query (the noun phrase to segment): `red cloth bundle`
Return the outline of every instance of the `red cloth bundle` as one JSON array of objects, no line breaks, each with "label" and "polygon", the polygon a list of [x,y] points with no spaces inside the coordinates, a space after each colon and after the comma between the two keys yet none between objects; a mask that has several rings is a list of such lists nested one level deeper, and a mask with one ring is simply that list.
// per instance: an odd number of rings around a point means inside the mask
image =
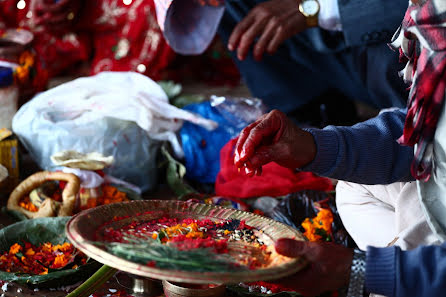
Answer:
[{"label": "red cloth bundle", "polygon": [[285,195],[302,190],[309,190],[332,191],[334,187],[330,179],[317,176],[309,172],[299,172],[280,166],[274,162],[263,166],[261,176],[248,177],[244,172],[238,170],[234,164],[234,149],[237,139],[232,139],[221,149],[220,156],[220,160],[221,168],[216,180],[215,189],[217,195],[221,196],[241,198],[246,198],[264,196],[270,196],[275,197]]}]

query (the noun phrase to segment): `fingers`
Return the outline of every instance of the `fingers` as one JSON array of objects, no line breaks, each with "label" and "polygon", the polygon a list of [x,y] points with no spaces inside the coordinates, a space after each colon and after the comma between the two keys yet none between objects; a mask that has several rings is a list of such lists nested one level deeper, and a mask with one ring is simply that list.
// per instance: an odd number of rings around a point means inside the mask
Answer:
[{"label": "fingers", "polygon": [[[277,141],[283,132],[282,121],[280,116],[281,112],[274,110],[267,114],[264,115],[255,122],[243,129],[238,139],[235,150],[234,163],[240,169],[248,160],[252,158],[257,149],[260,144],[267,146],[269,141]],[[248,168],[254,172],[258,166],[252,168],[248,163]],[[266,164],[265,162],[260,165]],[[259,151],[263,153],[263,150]]]},{"label": "fingers", "polygon": [[232,51],[236,49],[237,48],[242,35],[254,22],[255,18],[253,14],[248,14],[242,21],[237,24],[230,36],[228,43],[228,49]]},{"label": "fingers", "polygon": [[252,123],[246,127],[242,130],[239,136],[235,147],[234,156],[234,162],[235,166],[239,168],[242,167],[243,163],[240,159],[240,154],[242,149],[245,142],[248,137],[251,130],[253,128],[260,122],[260,119],[253,123]]},{"label": "fingers", "polygon": [[278,24],[277,20],[274,18],[269,21],[264,30],[262,34],[257,42],[253,52],[254,56],[254,58],[258,61],[260,61],[265,51],[268,44],[269,44],[276,33],[276,28]]},{"label": "fingers", "polygon": [[267,50],[268,54],[274,54],[277,50],[279,46],[283,43],[286,38],[285,33],[283,29],[283,27],[278,27],[275,33],[276,33],[270,41],[268,45]]},{"label": "fingers", "polygon": [[275,248],[278,253],[288,257],[296,258],[305,255],[308,249],[308,244],[310,243],[303,241],[298,241],[288,238],[280,238],[275,244]]},{"label": "fingers", "polygon": [[278,145],[273,144],[268,146],[263,146],[256,150],[255,154],[251,157],[249,159],[249,165],[253,168],[261,168],[262,166],[267,164],[276,160],[278,156],[276,154],[279,150]]},{"label": "fingers", "polygon": [[282,123],[281,119],[277,115],[281,112],[274,110],[271,112],[249,131],[249,133],[244,142],[241,147],[240,152],[240,157],[239,161],[244,162],[252,157],[255,152],[257,148],[260,144],[268,145],[272,140],[276,141],[280,138],[283,131]]},{"label": "fingers", "polygon": [[244,60],[246,57],[250,48],[253,43],[255,38],[262,32],[267,22],[267,20],[263,19],[262,20],[258,20],[252,24],[246,32],[244,32],[240,39],[240,40],[237,51],[237,56],[239,60]]}]

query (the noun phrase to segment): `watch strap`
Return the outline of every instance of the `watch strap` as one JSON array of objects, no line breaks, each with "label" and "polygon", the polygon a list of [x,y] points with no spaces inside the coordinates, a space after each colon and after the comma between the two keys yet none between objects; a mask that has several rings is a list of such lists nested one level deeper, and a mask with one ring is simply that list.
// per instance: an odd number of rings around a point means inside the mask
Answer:
[{"label": "watch strap", "polygon": [[354,249],[354,253],[351,268],[349,285],[347,295],[347,297],[362,297],[364,288],[365,277],[366,263],[366,253],[358,249]]},{"label": "watch strap", "polygon": [[305,17],[306,19],[306,23],[307,27],[317,27],[318,25],[318,15],[310,17]]}]

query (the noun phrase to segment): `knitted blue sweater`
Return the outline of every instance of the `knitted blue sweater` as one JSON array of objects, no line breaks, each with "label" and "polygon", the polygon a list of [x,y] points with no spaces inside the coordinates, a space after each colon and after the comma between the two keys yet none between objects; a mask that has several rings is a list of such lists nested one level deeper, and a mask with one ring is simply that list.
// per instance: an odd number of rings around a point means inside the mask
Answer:
[{"label": "knitted blue sweater", "polygon": [[[323,129],[307,129],[314,137],[317,148],[317,153],[314,161],[301,170],[311,171],[323,176],[364,184],[387,184],[399,181],[408,181],[413,180],[410,174],[410,165],[413,158],[413,148],[401,146],[396,141],[402,134],[406,112],[406,110],[395,110],[382,113],[375,118],[351,127],[339,127],[329,126]],[[380,248],[369,247],[367,251],[366,276],[365,286],[367,291],[388,296],[446,296],[446,244],[441,246],[432,246],[420,247],[412,251],[401,251],[398,247]]]}]

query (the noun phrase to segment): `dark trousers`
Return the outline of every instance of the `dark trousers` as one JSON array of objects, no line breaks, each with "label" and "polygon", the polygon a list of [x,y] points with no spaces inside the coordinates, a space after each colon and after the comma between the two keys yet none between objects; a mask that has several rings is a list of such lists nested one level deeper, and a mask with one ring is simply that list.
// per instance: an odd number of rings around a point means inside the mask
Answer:
[{"label": "dark trousers", "polygon": [[[274,55],[265,54],[261,62],[254,61],[251,50],[245,61],[239,61],[234,52],[232,54],[245,82],[254,96],[262,99],[271,109],[276,108],[288,113],[330,90],[337,90],[352,100],[358,100],[366,103],[376,108],[397,107],[402,107],[406,105],[407,95],[407,87],[397,73],[405,66],[398,62],[398,53],[393,51],[384,43],[362,46],[350,47],[345,44],[342,33],[329,31],[317,28],[312,28],[293,37],[285,42]],[[263,0],[226,0],[226,10],[219,28],[219,33],[226,44],[231,33],[236,24],[257,4]]]}]

